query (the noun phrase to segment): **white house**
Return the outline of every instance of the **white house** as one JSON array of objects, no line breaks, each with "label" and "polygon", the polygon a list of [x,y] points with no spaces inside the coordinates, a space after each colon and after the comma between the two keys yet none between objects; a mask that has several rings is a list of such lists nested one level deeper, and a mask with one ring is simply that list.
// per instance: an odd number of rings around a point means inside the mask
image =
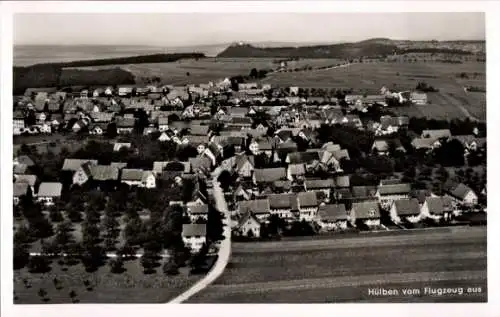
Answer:
[{"label": "white house", "polygon": [[140,187],[151,188],[156,188],[156,178],[153,172],[151,171],[143,171]]},{"label": "white house", "polygon": [[317,222],[323,230],[329,231],[336,230],[343,230],[347,228],[348,224],[348,214],[345,208],[345,204],[321,204],[318,209]]},{"label": "white house", "polygon": [[419,204],[417,198],[412,198],[410,199],[400,199],[393,202],[389,213],[392,221],[397,224],[402,223],[400,222],[406,221],[411,223],[415,223],[421,220],[421,213]]},{"label": "white house", "polygon": [[62,184],[57,182],[44,182],[40,184],[37,195],[37,201],[41,203],[44,203],[46,206],[51,205],[54,203],[54,199],[60,198],[62,189]]},{"label": "white house", "polygon": [[205,224],[183,224],[182,233],[182,238],[185,245],[187,247],[194,253],[199,251],[206,242],[206,232],[207,232]]},{"label": "white house", "polygon": [[300,220],[311,221],[315,219],[317,215],[318,207],[317,197],[315,192],[302,192],[297,195],[299,214]]},{"label": "white house", "polygon": [[239,220],[237,225],[233,228],[233,232],[234,232],[238,235],[247,237],[258,238],[260,237],[260,232],[261,224],[257,217],[250,211],[247,211]]},{"label": "white house", "polygon": [[394,200],[396,200],[408,198],[411,190],[410,184],[405,183],[403,184],[394,184],[382,185],[378,186],[378,189],[375,195],[379,200],[381,206],[385,208],[389,208]]},{"label": "white house", "polygon": [[374,226],[380,226],[380,210],[379,205],[377,201],[364,201],[362,202],[354,202],[352,205],[350,215],[350,219],[356,226],[358,222],[362,222],[365,225],[369,227]]},{"label": "white house", "polygon": [[121,182],[126,184],[130,186],[141,186],[142,184],[143,176],[143,172],[145,172],[141,169],[125,169],[125,167],[122,171],[121,180]]},{"label": "white house", "polygon": [[427,197],[425,201],[420,210],[421,216],[423,218],[430,218],[436,221],[443,219],[445,219],[449,217],[453,211],[452,201],[450,197]]},{"label": "white house", "polygon": [[478,202],[478,197],[476,193],[469,187],[461,183],[460,183],[452,189],[449,193],[455,202],[460,203],[471,206],[477,204]]}]

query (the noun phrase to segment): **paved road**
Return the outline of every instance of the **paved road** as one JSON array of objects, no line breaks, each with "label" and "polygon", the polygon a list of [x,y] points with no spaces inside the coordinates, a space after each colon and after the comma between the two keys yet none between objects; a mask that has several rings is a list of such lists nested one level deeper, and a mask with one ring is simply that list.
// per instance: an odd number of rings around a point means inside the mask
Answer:
[{"label": "paved road", "polygon": [[[327,240],[285,241],[264,243],[234,243],[231,260],[224,274],[213,284],[189,300],[194,303],[313,303],[336,302],[483,302],[487,300],[486,270],[487,266],[486,229],[482,227],[476,228],[464,227],[425,233],[412,233],[401,236],[391,236],[377,237],[372,236]],[[424,294],[425,287],[435,288],[450,287],[474,288],[481,289],[480,293],[455,294],[444,296]],[[399,295],[383,297],[368,295],[368,290],[374,288],[389,288],[399,290]],[[409,296],[400,293],[404,288],[414,288],[420,290],[422,294]]]},{"label": "paved road", "polygon": [[187,300],[191,297],[205,288],[217,279],[223,272],[229,260],[231,251],[231,229],[229,225],[230,213],[225,200],[224,195],[217,178],[221,171],[218,167],[212,174],[213,190],[213,194],[215,199],[216,207],[218,210],[224,213],[224,223],[226,224],[224,228],[224,240],[221,242],[217,261],[208,274],[201,280],[184,293],[173,299],[170,303],[178,304]]}]

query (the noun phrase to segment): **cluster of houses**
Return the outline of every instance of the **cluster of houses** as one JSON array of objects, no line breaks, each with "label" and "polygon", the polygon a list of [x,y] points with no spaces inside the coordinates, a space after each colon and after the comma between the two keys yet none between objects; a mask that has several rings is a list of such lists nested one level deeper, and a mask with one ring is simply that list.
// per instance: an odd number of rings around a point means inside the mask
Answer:
[{"label": "cluster of houses", "polygon": [[[317,129],[322,125],[345,125],[361,130],[373,131],[377,137],[371,149],[381,155],[387,155],[392,147],[397,150],[406,151],[402,144],[390,136],[409,125],[408,117],[382,116],[379,122],[363,122],[357,114],[351,114],[349,110],[365,111],[374,104],[384,105],[388,92],[366,96],[348,95],[345,100],[348,106],[347,112],[339,106],[336,98],[319,97],[299,98],[299,87],[289,87],[287,96],[276,94],[268,84],[240,83],[238,91],[230,91],[231,82],[227,78],[221,82],[180,87],[168,86],[157,87],[132,85],[115,87],[73,87],[69,90],[50,88],[28,89],[24,96],[16,98],[13,122],[14,135],[25,134],[54,133],[63,127],[77,133],[84,131],[91,135],[104,135],[112,125],[120,135],[132,134],[139,120],[138,110],[143,110],[149,119],[142,134],[151,135],[156,132],[160,142],[174,142],[179,146],[192,145],[198,154],[185,162],[174,162],[183,165],[182,169],[169,170],[165,168],[173,162],[155,162],[150,169],[130,169],[125,161],[103,165],[93,158],[83,159],[66,158],[61,170],[72,174],[72,183],[81,185],[91,180],[98,182],[119,182],[148,189],[156,188],[159,178],[171,178],[180,183],[183,178],[193,176],[208,178],[212,170],[218,166],[236,173],[239,177],[234,196],[237,206],[234,213],[234,232],[259,237],[261,224],[275,214],[289,221],[302,220],[316,223],[326,230],[341,229],[361,223],[370,226],[380,226],[380,209],[388,210],[395,224],[402,221],[417,222],[425,218],[446,219],[456,210],[457,203],[473,205],[477,203],[477,194],[463,184],[450,188],[446,196],[440,198],[428,192],[413,198],[410,184],[388,181],[376,187],[362,186],[351,186],[349,175],[343,175],[340,161],[349,158],[348,151],[331,142],[299,152],[297,141],[298,137],[311,145],[317,144]],[[29,193],[39,202],[49,206],[61,196],[62,184],[58,182],[46,182],[29,173],[34,162],[27,156],[14,157],[14,204]],[[186,244],[198,250],[205,241],[206,225],[196,222],[208,214],[207,198],[195,196],[192,202],[172,202],[181,204],[193,223],[185,225],[183,236]],[[425,130],[410,143],[416,149],[434,150],[445,140],[455,139],[463,143],[466,153],[485,147],[486,139],[474,135],[452,136],[449,130]],[[281,167],[255,168],[255,158],[264,155]],[[415,103],[426,103],[426,95],[414,93],[406,94],[399,93],[398,97],[411,99]],[[113,150],[132,149],[131,143],[115,142]],[[307,176],[322,171],[334,176],[327,179],[311,178]],[[231,145],[237,154],[224,160],[224,149]],[[254,118],[265,112],[271,120],[256,123]],[[221,131],[211,131],[214,124],[224,127]],[[279,102],[269,102],[269,90],[273,99]]]},{"label": "cluster of houses", "polygon": [[[314,127],[322,123],[333,124],[337,123],[350,124],[361,128],[362,124],[357,115],[344,114],[340,109],[339,100],[334,97],[312,97],[304,98],[298,96],[299,87],[289,87],[285,90],[272,88],[269,84],[240,83],[238,91],[231,91],[231,81],[227,78],[216,84],[212,82],[206,84],[179,86],[166,85],[162,86],[127,85],[115,87],[70,87],[58,90],[54,88],[28,88],[23,96],[15,96],[15,104],[13,116],[13,134],[50,134],[61,130],[100,135],[106,133],[111,123],[119,135],[133,132],[138,117],[134,111],[141,109],[148,115],[149,125],[143,130],[146,135],[156,131],[164,132],[169,124],[168,119],[173,113],[181,119],[214,119],[236,126],[246,127],[248,121],[245,115],[252,115],[262,110],[275,117],[277,125],[290,124],[296,127]],[[344,98],[349,110],[367,111],[370,106],[377,104],[386,106],[385,101],[389,93],[383,89],[379,95],[348,95]],[[406,97],[417,103],[427,103],[425,94],[412,93]],[[211,115],[212,104],[224,102],[228,107],[219,107],[216,116]],[[261,106],[241,107],[245,103],[256,104],[260,102]]]},{"label": "cluster of houses", "polygon": [[[472,189],[461,183],[449,186],[447,193],[442,197],[425,190],[412,191],[411,184],[403,183],[396,179],[384,180],[377,186],[349,186],[349,177],[343,176],[344,180],[332,179],[306,179],[300,188],[289,189],[293,186],[286,180],[286,174],[282,173],[280,179],[274,181],[276,186],[272,192],[267,189],[261,192],[257,190],[245,189],[241,184],[234,193],[237,204],[232,216],[233,232],[238,235],[252,237],[259,237],[262,224],[269,222],[270,216],[276,215],[288,222],[305,221],[316,225],[323,231],[333,231],[344,230],[350,227],[364,226],[372,229],[385,227],[381,221],[381,214],[382,210],[387,212],[392,222],[397,225],[414,224],[428,219],[438,222],[450,220],[452,215],[456,216],[461,213],[460,206],[465,205],[472,206],[477,204],[478,196]],[[271,173],[278,175],[276,171],[266,169],[254,171],[257,175]],[[282,184],[288,182],[288,186]]]}]

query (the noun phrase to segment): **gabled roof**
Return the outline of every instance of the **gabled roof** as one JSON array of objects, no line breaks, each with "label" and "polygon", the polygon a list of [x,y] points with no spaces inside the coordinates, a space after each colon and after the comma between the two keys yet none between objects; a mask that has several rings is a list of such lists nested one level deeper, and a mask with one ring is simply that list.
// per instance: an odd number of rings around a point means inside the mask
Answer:
[{"label": "gabled roof", "polygon": [[450,194],[454,197],[463,200],[469,192],[473,191],[471,188],[462,183],[460,183],[454,188],[450,191]]},{"label": "gabled roof", "polygon": [[249,155],[244,154],[240,155],[237,155],[235,158],[235,164],[237,172],[239,170],[248,162],[253,166],[254,166],[254,157],[253,155]]},{"label": "gabled roof", "polygon": [[203,214],[204,215],[208,214],[208,205],[206,204],[199,204],[201,205],[196,204],[190,205],[188,204],[186,207],[189,214],[194,215],[199,215]]},{"label": "gabled roof", "polygon": [[169,162],[167,161],[156,161],[154,162],[153,163],[153,172],[158,173],[162,173],[164,168],[166,167]]},{"label": "gabled roof", "polygon": [[339,151],[341,150],[341,146],[332,142],[328,142],[324,144],[323,145],[321,148],[323,150],[327,150],[325,151],[332,152]]},{"label": "gabled roof", "polygon": [[372,149],[376,149],[379,152],[385,152],[389,150],[389,145],[386,140],[375,140],[372,146]]},{"label": "gabled roof", "polygon": [[398,216],[405,216],[418,215],[420,212],[420,207],[417,199],[416,198],[413,198],[409,199],[405,199],[395,200],[394,203],[396,210]]},{"label": "gabled roof", "polygon": [[447,138],[451,137],[451,133],[449,129],[439,129],[435,130],[423,130],[421,136],[423,138],[429,138],[434,139]]},{"label": "gabled roof", "polygon": [[20,197],[26,195],[28,191],[29,185],[30,184],[22,182],[20,183],[17,182],[13,184],[13,197]]},{"label": "gabled roof", "polygon": [[20,175],[16,176],[16,183],[26,183],[30,186],[34,186],[35,185],[37,180],[37,176],[35,175]]},{"label": "gabled roof", "polygon": [[297,196],[299,207],[314,207],[318,206],[317,196],[315,192],[299,192]]},{"label": "gabled roof", "polygon": [[414,138],[411,143],[414,148],[418,150],[419,149],[430,149],[436,141],[436,139],[430,138]]},{"label": "gabled roof", "polygon": [[141,179],[142,182],[147,182],[148,178],[151,176],[155,177],[154,176],[154,173],[151,171],[143,171]]},{"label": "gabled roof", "polygon": [[121,117],[117,117],[116,120],[116,127],[119,128],[133,128],[135,124],[135,118],[129,118]]},{"label": "gabled roof", "polygon": [[111,122],[115,114],[111,112],[92,112],[91,111],[90,116],[94,121],[99,122]]},{"label": "gabled roof", "polygon": [[194,124],[190,125],[189,130],[190,134],[192,135],[207,136],[209,132],[209,126],[207,125],[192,125]]},{"label": "gabled roof", "polygon": [[115,166],[107,165],[96,165],[90,167],[91,173],[93,179],[98,181],[113,180],[118,180],[119,174],[119,168]]},{"label": "gabled roof", "polygon": [[385,195],[404,194],[409,194],[411,190],[411,188],[410,184],[404,183],[400,184],[382,185],[378,186],[378,191],[380,195]]},{"label": "gabled roof", "polygon": [[206,224],[183,224],[182,231],[182,236],[185,237],[202,236],[206,236],[207,231]]},{"label": "gabled roof", "polygon": [[297,195],[293,193],[289,193],[291,194],[271,194],[267,196],[267,197],[269,201],[269,205],[270,209],[293,209],[294,206],[296,210],[297,202]]},{"label": "gabled roof", "polygon": [[306,179],[304,183],[307,190],[331,188],[335,186],[335,183],[333,179]]},{"label": "gabled roof", "polygon": [[452,202],[451,198],[447,197],[427,197],[425,201],[426,205],[427,203],[428,209],[430,214],[441,215],[445,213],[446,212],[451,212],[452,210]]},{"label": "gabled roof", "polygon": [[122,171],[121,180],[130,181],[141,181],[142,179],[143,174],[143,170],[141,169],[123,169]]},{"label": "gabled roof", "polygon": [[71,171],[75,172],[76,171],[84,164],[88,162],[93,165],[97,165],[98,161],[97,160],[85,159],[65,159],[63,165],[62,170],[65,171]]},{"label": "gabled roof", "polygon": [[456,135],[458,136],[454,136],[450,139],[455,140],[457,140],[462,143],[462,145],[466,146],[470,146],[474,141],[478,147],[483,147],[486,142],[486,138],[479,138],[473,135]]},{"label": "gabled roof", "polygon": [[318,151],[308,151],[306,152],[297,152],[289,153],[287,159],[287,161],[291,164],[310,163],[314,161],[318,161],[320,160]]},{"label": "gabled roof", "polygon": [[269,182],[273,182],[277,180],[284,179],[286,178],[286,172],[285,168],[279,167],[281,168],[273,168],[255,169],[254,171],[254,175],[256,182],[263,183]]},{"label": "gabled roof", "polygon": [[260,225],[260,222],[252,211],[248,211],[243,214],[243,215],[239,220],[237,225],[236,228],[240,228],[250,219],[254,221],[258,224]]},{"label": "gabled roof", "polygon": [[346,188],[350,187],[350,179],[349,175],[341,175],[343,176],[339,176],[335,177],[335,185],[338,189],[340,187],[342,188]]},{"label": "gabled roof", "polygon": [[40,197],[59,197],[61,194],[62,188],[62,184],[58,182],[44,182],[40,184],[37,195]]},{"label": "gabled roof", "polygon": [[202,144],[208,144],[210,139],[208,135],[186,135],[185,137],[189,142],[189,144],[196,146]]},{"label": "gabled roof", "polygon": [[355,219],[371,219],[380,218],[380,212],[379,205],[377,201],[365,201],[363,202],[354,202],[352,205],[352,210],[354,214]]},{"label": "gabled roof", "polygon": [[192,170],[194,172],[198,170],[206,172],[210,171],[210,170],[212,166],[212,162],[208,157],[204,156],[200,157],[192,158],[189,158],[189,162]]},{"label": "gabled roof", "polygon": [[350,159],[349,154],[347,149],[344,149],[340,150],[332,152],[333,155],[337,161],[339,161],[343,158]]},{"label": "gabled roof", "polygon": [[274,188],[279,190],[288,191],[291,189],[292,183],[290,180],[276,180],[278,181],[274,181],[273,184]]},{"label": "gabled roof", "polygon": [[357,198],[361,198],[372,197],[374,196],[377,190],[377,187],[375,186],[353,186],[351,192],[352,190],[352,195]]},{"label": "gabled roof", "polygon": [[269,200],[267,199],[257,199],[253,200],[245,201],[240,201],[238,204],[238,209],[240,214],[244,214],[245,212],[250,211],[254,213],[255,214],[265,214],[270,212],[270,207]]},{"label": "gabled roof", "polygon": [[340,221],[344,221],[348,219],[348,215],[344,204],[327,204],[319,206],[318,211],[318,215],[321,221],[330,222]]},{"label": "gabled roof", "polygon": [[127,167],[127,163],[125,162],[112,162],[111,161],[110,166],[118,168],[120,170]]}]

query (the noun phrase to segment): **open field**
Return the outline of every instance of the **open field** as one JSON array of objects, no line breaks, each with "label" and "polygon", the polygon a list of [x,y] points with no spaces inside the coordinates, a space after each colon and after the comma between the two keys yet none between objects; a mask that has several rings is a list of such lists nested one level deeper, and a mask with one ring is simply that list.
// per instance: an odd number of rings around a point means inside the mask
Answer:
[{"label": "open field", "polygon": [[[119,67],[129,71],[140,81],[141,77],[150,77],[157,76],[161,78],[162,82],[166,84],[179,85],[205,83],[212,81],[222,80],[227,77],[241,75],[248,75],[252,68],[261,69],[275,69],[278,65],[272,62],[276,59],[266,58],[245,59],[231,58],[203,58],[205,59],[193,60],[186,59],[170,63],[143,64],[104,66],[96,67],[82,67],[82,69],[106,69]],[[189,71],[189,76],[186,75]]]},{"label": "open field", "polygon": [[[393,109],[397,114],[412,116],[425,116],[431,118],[443,119],[462,118],[470,117],[474,119],[486,120],[486,106],[485,93],[466,93],[463,88],[466,85],[485,87],[485,64],[472,62],[460,64],[428,63],[419,62],[417,63],[375,63],[353,64],[346,67],[342,67],[325,70],[317,70],[293,73],[272,73],[261,82],[282,86],[298,85],[302,87],[343,88],[351,88],[357,93],[365,93],[377,94],[382,86],[399,90],[414,90],[417,84],[422,81],[439,89],[438,93],[428,93],[431,104],[423,106],[404,107]],[[456,75],[462,72],[471,73],[475,72],[479,74],[475,80],[459,80]]]},{"label": "open field", "polygon": [[[212,285],[191,299],[191,302],[206,303],[305,303],[375,301],[396,302],[445,302],[452,301],[465,302],[486,301],[486,228],[455,227],[424,231],[408,232],[403,235],[374,236],[370,235],[340,239],[306,239],[298,241],[287,241],[252,243],[237,243],[233,245],[232,257],[223,275]],[[481,293],[473,294],[434,296],[424,294],[424,287],[438,288],[451,286],[470,287],[481,287]],[[400,290],[399,295],[391,297],[382,297],[368,295],[368,288],[394,288]],[[408,296],[401,293],[402,288],[417,288],[421,290],[420,296]]]},{"label": "open field", "polygon": [[[125,262],[126,271],[120,274],[110,273],[110,269],[107,265],[92,273],[88,273],[81,264],[69,267],[67,271],[62,271],[60,266],[56,262],[52,263],[50,272],[42,274],[29,273],[27,268],[14,272],[14,290],[19,299],[14,302],[18,304],[43,304],[37,293],[41,287],[46,290],[51,304],[61,303],[70,304],[71,300],[69,294],[73,289],[77,294],[76,298],[81,303],[107,303],[111,304],[132,303],[163,303],[168,301],[186,290],[198,280],[203,275],[189,275],[189,268],[181,268],[178,276],[168,276],[161,272],[162,266],[156,268],[156,273],[150,274],[144,274],[139,260]],[[60,291],[55,289],[53,282],[54,277],[58,279],[63,287]],[[89,292],[84,285],[84,280],[89,280],[93,289]],[[23,278],[31,284],[30,288],[24,287]]]}]

